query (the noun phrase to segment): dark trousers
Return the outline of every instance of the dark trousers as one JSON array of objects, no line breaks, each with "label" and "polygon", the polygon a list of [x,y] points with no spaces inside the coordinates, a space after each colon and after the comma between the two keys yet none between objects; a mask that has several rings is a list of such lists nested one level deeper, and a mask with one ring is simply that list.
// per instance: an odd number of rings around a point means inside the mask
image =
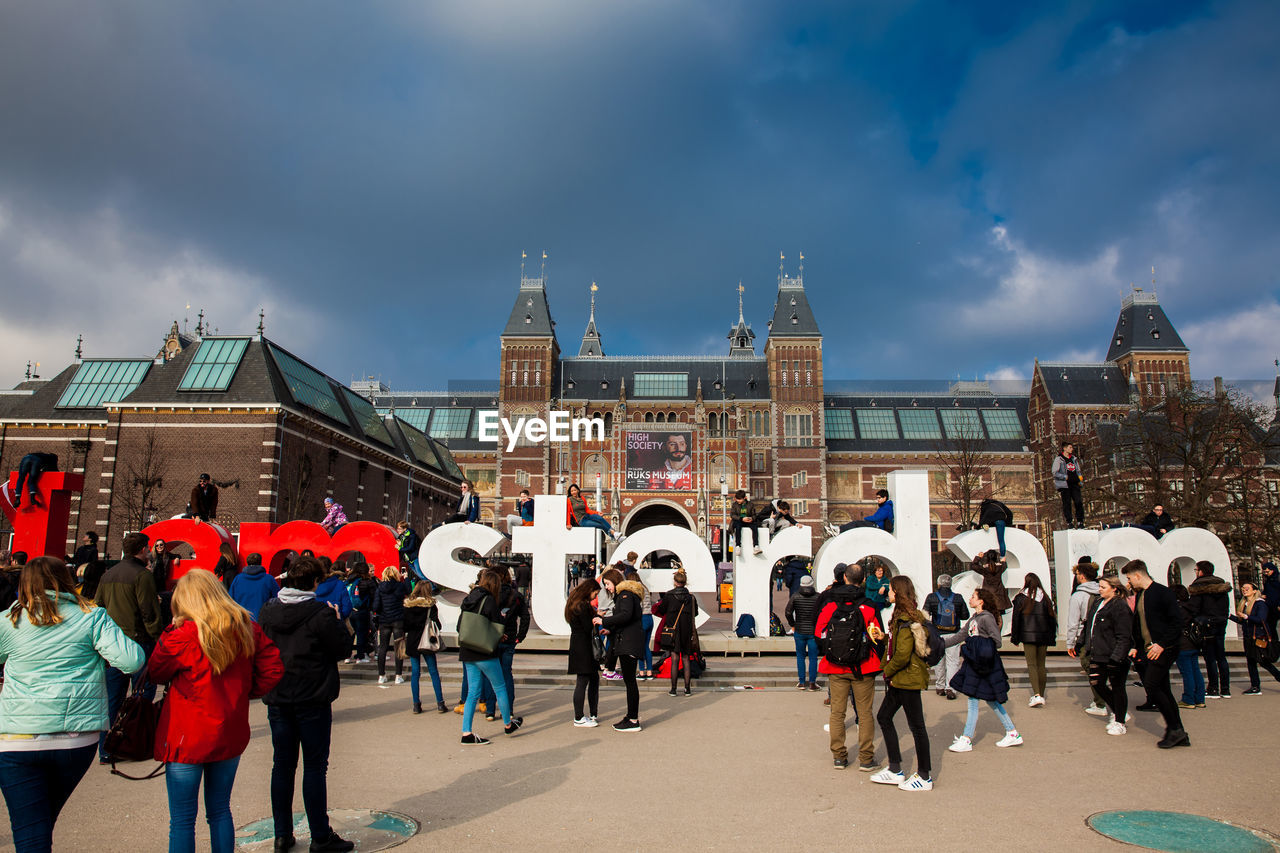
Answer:
[{"label": "dark trousers", "polygon": [[1114,714],[1116,722],[1124,724],[1127,713],[1127,692],[1126,681],[1129,669],[1127,661],[1116,666],[1104,661],[1099,664],[1096,678],[1090,672],[1090,684],[1094,691]]},{"label": "dark trousers", "polygon": [[327,772],[332,726],[332,710],[329,704],[313,705],[268,705],[268,719],[273,743],[273,761],[270,790],[275,837],[287,837],[293,834],[293,804],[296,772],[300,750],[303,763],[302,796],[312,840],[325,841],[332,833],[327,816]]},{"label": "dark trousers", "polygon": [[573,696],[574,720],[581,719],[584,715],[584,701],[590,712],[590,716],[595,717],[598,713],[598,702],[600,678],[599,671],[577,675],[575,688]]},{"label": "dark trousers", "polygon": [[17,489],[14,498],[16,503],[21,497],[25,482],[30,497],[34,499],[37,495],[39,475],[46,471],[57,471],[57,455],[41,453],[33,453],[23,456],[19,463]]},{"label": "dark trousers", "polygon": [[367,608],[352,609],[349,617],[354,631],[354,654],[358,657],[367,657],[371,650],[371,614]]},{"label": "dark trousers", "polygon": [[623,653],[619,658],[620,670],[623,678],[626,691],[627,709],[627,719],[639,721],[639,692],[637,678],[637,658]]},{"label": "dark trousers", "polygon": [[877,715],[888,758],[890,771],[901,772],[901,753],[898,735],[893,721],[898,709],[904,710],[909,728],[914,738],[918,774],[925,779],[931,779],[931,767],[928,734],[923,715],[921,691],[898,689],[889,684]]},{"label": "dark trousers", "polygon": [[742,529],[745,527],[751,529],[753,533],[753,544],[759,548],[759,524],[752,518],[733,518],[732,525],[735,547],[740,548],[742,543]]},{"label": "dark trousers", "polygon": [[[497,656],[502,668],[503,676],[512,713],[514,716],[514,692],[513,661],[516,645],[500,642],[496,648]],[[490,713],[495,713],[497,708],[495,689],[486,681],[483,687],[481,701],[485,702]]]},{"label": "dark trousers", "polygon": [[1267,661],[1258,659],[1254,657],[1247,656],[1247,666],[1250,683],[1250,689],[1260,689],[1260,680],[1259,665],[1263,668],[1278,681],[1280,681],[1280,672],[1275,665]]},{"label": "dark trousers", "polygon": [[[380,622],[378,630],[377,665],[379,677],[385,675],[386,665],[386,656],[388,649],[395,639],[404,636],[404,629],[402,620],[393,622]],[[402,676],[404,661],[400,658],[393,653],[396,676]]]},{"label": "dark trousers", "polygon": [[25,853],[50,853],[54,825],[63,807],[92,763],[95,747],[91,744],[73,749],[54,749],[25,752],[0,752],[0,785],[9,815],[15,850]]},{"label": "dark trousers", "polygon": [[1176,649],[1164,651],[1157,659],[1147,661],[1142,677],[1143,684],[1150,701],[1156,704],[1163,718],[1168,731],[1182,730],[1182,724],[1178,707],[1171,688],[1170,674],[1178,653]]},{"label": "dark trousers", "polygon": [[1058,489],[1061,498],[1064,520],[1068,525],[1072,524],[1072,508],[1074,507],[1076,522],[1084,523],[1084,514],[1081,487],[1078,482],[1067,487]]},{"label": "dark trousers", "polygon": [[1205,639],[1203,650],[1206,669],[1206,693],[1216,695],[1230,694],[1230,683],[1229,667],[1225,649],[1225,638],[1226,624],[1219,626],[1215,626],[1212,633]]}]

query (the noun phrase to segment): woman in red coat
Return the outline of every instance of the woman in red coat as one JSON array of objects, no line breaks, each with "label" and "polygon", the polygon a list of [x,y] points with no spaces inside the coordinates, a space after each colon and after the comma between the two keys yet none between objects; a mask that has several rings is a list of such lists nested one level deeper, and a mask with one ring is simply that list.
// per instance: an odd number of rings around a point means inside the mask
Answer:
[{"label": "woman in red coat", "polygon": [[243,608],[236,604],[212,572],[194,569],[180,578],[172,597],[173,623],[162,634],[148,665],[148,678],[157,684],[169,684],[156,735],[155,759],[166,763],[166,781],[170,813],[169,853],[193,853],[195,825],[202,777],[213,853],[233,853],[235,830],[229,804],[239,758],[248,745],[250,734],[248,718],[249,700],[264,695],[282,679],[284,671],[278,650]]}]

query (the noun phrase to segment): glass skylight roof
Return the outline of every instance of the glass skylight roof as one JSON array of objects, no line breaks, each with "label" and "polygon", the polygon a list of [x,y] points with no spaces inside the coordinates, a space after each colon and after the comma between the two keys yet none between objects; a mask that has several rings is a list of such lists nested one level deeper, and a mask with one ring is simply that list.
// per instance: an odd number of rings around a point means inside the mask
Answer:
[{"label": "glass skylight roof", "polygon": [[269,348],[276,363],[288,384],[291,394],[297,402],[344,424],[350,424],[326,377],[282,350],[273,345]]},{"label": "glass skylight roof", "polygon": [[383,418],[369,401],[349,389],[344,388],[348,403],[356,417],[359,426],[365,436],[389,446],[394,447],[394,443],[385,425]]},{"label": "glass skylight roof", "polygon": [[226,391],[249,343],[249,338],[205,338],[199,345],[178,386],[178,391]]},{"label": "glass skylight roof", "polygon": [[152,360],[87,360],[82,363],[56,404],[60,408],[92,408],[120,401],[137,387],[145,377]]}]

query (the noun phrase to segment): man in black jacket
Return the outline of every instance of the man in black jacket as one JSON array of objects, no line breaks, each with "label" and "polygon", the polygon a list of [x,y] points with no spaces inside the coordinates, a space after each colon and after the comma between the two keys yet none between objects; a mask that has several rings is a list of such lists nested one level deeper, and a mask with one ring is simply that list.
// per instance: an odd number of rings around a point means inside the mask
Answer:
[{"label": "man in black jacket", "polygon": [[280,595],[263,605],[257,620],[263,631],[278,647],[285,672],[283,679],[265,696],[274,752],[270,791],[275,829],[275,851],[287,851],[296,843],[292,833],[294,786],[299,749],[303,759],[303,801],[312,838],[310,850],[337,853],[353,850],[355,845],[334,833],[327,817],[327,772],[332,726],[332,704],[339,695],[340,685],[337,664],[349,647],[350,639],[338,616],[337,606],[315,600],[315,589],[326,573],[316,559],[302,556],[290,564]]},{"label": "man in black jacket", "polygon": [[1189,605],[1190,617],[1202,623],[1205,637],[1202,649],[1205,658],[1207,673],[1206,698],[1230,698],[1229,669],[1225,651],[1225,634],[1228,623],[1231,585],[1214,575],[1214,564],[1208,561],[1199,561],[1196,565],[1196,578],[1188,589],[1190,596]]},{"label": "man in black jacket", "polygon": [[[819,610],[820,597],[816,592],[813,577],[807,574],[800,579],[798,591],[790,598],[783,614],[793,631],[798,675],[797,689],[819,690],[817,681],[819,649],[815,631]],[[805,663],[808,657],[808,672],[806,680]]]},{"label": "man in black jacket", "polygon": [[1170,530],[1174,529],[1176,525],[1174,521],[1161,505],[1155,505],[1152,511],[1145,516],[1140,524],[1134,526],[1149,532],[1158,539]]},{"label": "man in black jacket", "polygon": [[1165,749],[1180,746],[1190,746],[1190,740],[1183,727],[1170,684],[1170,671],[1179,653],[1183,624],[1182,611],[1171,589],[1153,581],[1143,561],[1133,561],[1123,568],[1130,585],[1137,593],[1134,611],[1133,650],[1129,653],[1137,660],[1146,660],[1146,666],[1142,678],[1150,700],[1157,706],[1164,719],[1167,731],[1157,745]]}]

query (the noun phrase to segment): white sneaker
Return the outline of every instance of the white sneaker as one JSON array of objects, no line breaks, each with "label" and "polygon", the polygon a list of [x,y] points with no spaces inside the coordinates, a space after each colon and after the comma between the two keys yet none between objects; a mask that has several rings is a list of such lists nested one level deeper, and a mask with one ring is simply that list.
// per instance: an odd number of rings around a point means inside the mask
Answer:
[{"label": "white sneaker", "polygon": [[760,546],[753,547],[753,554],[757,556],[763,554],[763,550]]},{"label": "white sneaker", "polygon": [[388,681],[388,677],[384,675],[379,676],[377,684],[381,685],[385,685]]},{"label": "white sneaker", "polygon": [[1125,724],[1113,721],[1106,726],[1106,733],[1110,735],[1118,736],[1127,734],[1127,728]]},{"label": "white sneaker", "polygon": [[830,725],[831,724],[827,723],[823,726],[824,731],[829,733],[830,729]]},{"label": "white sneaker", "polygon": [[[1132,714],[1127,712],[1124,722],[1126,724],[1132,720]],[[1109,724],[1117,722],[1114,714],[1111,714],[1108,719],[1109,719]]]},{"label": "white sneaker", "polygon": [[595,719],[588,716],[583,717],[575,720],[573,724],[576,727],[581,727],[586,728],[593,727],[597,727],[598,723]]},{"label": "white sneaker", "polygon": [[933,786],[932,780],[926,780],[920,777],[918,773],[913,773],[911,777],[897,785],[902,790],[916,792],[931,791]]},{"label": "white sneaker", "polygon": [[1045,705],[1045,700],[1043,696],[1039,695],[1033,695],[1029,702],[1028,707],[1041,707]]},{"label": "white sneaker", "polygon": [[996,743],[996,746],[1002,748],[1019,746],[1023,744],[1023,737],[1016,731],[1006,732],[1005,737]]},{"label": "white sneaker", "polygon": [[1101,706],[1096,704],[1092,704],[1084,709],[1085,713],[1094,716],[1104,717],[1109,715],[1109,712],[1106,706]]},{"label": "white sneaker", "polygon": [[397,675],[394,680],[394,684],[399,685],[403,684],[405,680],[401,675]]},{"label": "white sneaker", "polygon": [[900,772],[893,772],[887,766],[870,777],[871,782],[880,784],[899,785],[907,778]]},{"label": "white sneaker", "polygon": [[951,752],[962,753],[972,751],[972,742],[970,737],[963,735],[956,737],[954,741],[948,748]]}]

